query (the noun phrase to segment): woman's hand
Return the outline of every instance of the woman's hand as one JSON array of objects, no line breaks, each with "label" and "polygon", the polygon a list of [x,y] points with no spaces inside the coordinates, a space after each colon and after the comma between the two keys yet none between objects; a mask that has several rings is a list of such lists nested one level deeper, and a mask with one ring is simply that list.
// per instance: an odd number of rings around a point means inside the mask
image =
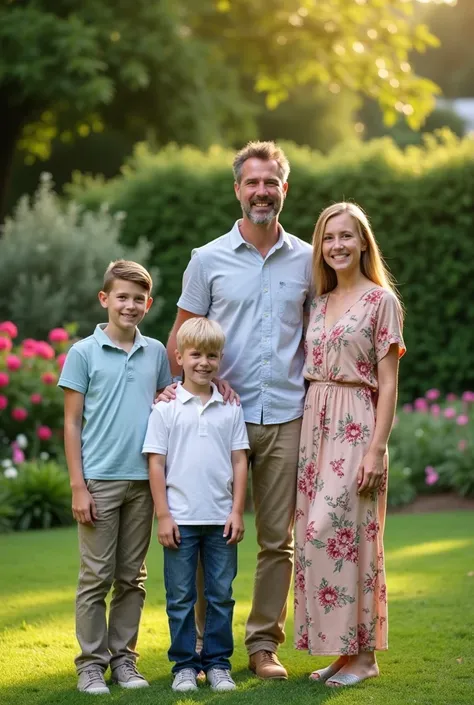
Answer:
[{"label": "woman's hand", "polygon": [[388,457],[387,450],[369,450],[362,462],[359,468],[357,477],[359,494],[364,494],[372,492],[379,488],[384,478],[387,468]]}]

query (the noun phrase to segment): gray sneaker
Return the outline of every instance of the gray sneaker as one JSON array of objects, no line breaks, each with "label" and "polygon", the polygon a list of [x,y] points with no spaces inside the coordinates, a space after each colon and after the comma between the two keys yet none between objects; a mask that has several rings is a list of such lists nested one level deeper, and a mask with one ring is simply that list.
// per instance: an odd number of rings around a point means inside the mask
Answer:
[{"label": "gray sneaker", "polygon": [[150,685],[147,681],[140,673],[137,669],[135,663],[132,661],[126,661],[112,669],[112,681],[125,689],[136,689],[148,687]]},{"label": "gray sneaker", "polygon": [[91,666],[81,671],[78,677],[78,682],[77,689],[82,692],[94,695],[110,694],[109,688],[107,687],[102,669],[98,666]]},{"label": "gray sneaker", "polygon": [[211,687],[212,691],[228,691],[233,690],[237,687],[230,674],[229,670],[216,667],[209,669],[206,675]]},{"label": "gray sneaker", "polygon": [[175,675],[174,680],[172,686],[172,690],[178,692],[195,691],[198,689],[196,671],[191,668],[185,668],[178,671]]}]

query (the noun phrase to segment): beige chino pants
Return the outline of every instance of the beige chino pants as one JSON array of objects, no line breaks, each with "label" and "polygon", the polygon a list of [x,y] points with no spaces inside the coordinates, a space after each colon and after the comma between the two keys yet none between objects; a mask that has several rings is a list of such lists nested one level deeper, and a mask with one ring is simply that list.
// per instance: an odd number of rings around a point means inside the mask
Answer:
[{"label": "beige chino pants", "polygon": [[[271,425],[247,424],[250,448],[249,457],[257,539],[260,548],[257,559],[252,607],[247,623],[245,643],[249,656],[262,649],[275,652],[285,638],[284,629],[293,564],[293,533],[299,444],[302,418],[287,423]],[[198,572],[198,600],[196,606],[196,620],[198,636],[203,635],[205,608],[202,586],[202,579]]]},{"label": "beige chino pants", "polygon": [[[79,524],[80,573],[76,601],[76,634],[82,652],[75,660],[78,673],[91,665],[97,665],[106,670],[109,664],[114,667],[127,660],[135,661],[138,655],[135,651],[140,620],[146,593],[144,583],[147,574],[144,562],[150,541],[153,519],[153,502],[148,481],[88,480],[87,485],[96,505],[98,516],[94,527]],[[113,592],[107,626],[105,598],[113,584]]]}]

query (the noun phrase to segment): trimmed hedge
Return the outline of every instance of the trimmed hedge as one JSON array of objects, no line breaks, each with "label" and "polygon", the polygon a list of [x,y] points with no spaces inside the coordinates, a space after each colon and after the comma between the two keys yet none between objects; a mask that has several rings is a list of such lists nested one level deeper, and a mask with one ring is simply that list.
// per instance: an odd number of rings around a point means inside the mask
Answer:
[{"label": "trimmed hedge", "polygon": [[[401,365],[401,400],[408,400],[424,392],[427,386],[435,386],[446,392],[458,392],[474,387],[474,367],[471,362],[474,345],[474,139],[459,140],[447,131],[440,131],[436,138],[427,136],[423,148],[411,147],[403,152],[387,139],[337,148],[328,157],[289,145],[284,145],[292,165],[289,192],[281,220],[285,229],[309,241],[319,212],[330,203],[344,199],[357,201],[369,214],[386,260],[396,278],[407,311],[405,333],[409,353]],[[162,279],[160,294],[165,299],[160,319],[151,332],[165,342],[174,318],[183,274],[192,249],[228,231],[241,213],[234,195],[231,171],[232,152],[213,147],[206,155],[192,148],[169,147],[155,156],[141,144],[120,178],[107,182],[79,180],[70,189],[80,201],[92,208],[107,200],[113,210],[123,210],[128,214],[121,236],[125,245],[133,245],[144,235],[152,245],[151,261],[160,268]]]}]

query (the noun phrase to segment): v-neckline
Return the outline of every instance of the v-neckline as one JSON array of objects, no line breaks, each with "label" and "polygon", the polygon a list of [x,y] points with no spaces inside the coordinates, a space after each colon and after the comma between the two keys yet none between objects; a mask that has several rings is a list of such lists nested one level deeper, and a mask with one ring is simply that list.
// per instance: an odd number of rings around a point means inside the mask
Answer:
[{"label": "v-neckline", "polygon": [[323,329],[326,336],[331,332],[334,328],[351,310],[365,295],[374,289],[378,288],[377,286],[373,286],[361,293],[361,294],[334,322],[328,329],[326,323],[327,311],[327,307],[330,295],[333,292],[328,292],[325,296],[326,298],[324,312]]}]

